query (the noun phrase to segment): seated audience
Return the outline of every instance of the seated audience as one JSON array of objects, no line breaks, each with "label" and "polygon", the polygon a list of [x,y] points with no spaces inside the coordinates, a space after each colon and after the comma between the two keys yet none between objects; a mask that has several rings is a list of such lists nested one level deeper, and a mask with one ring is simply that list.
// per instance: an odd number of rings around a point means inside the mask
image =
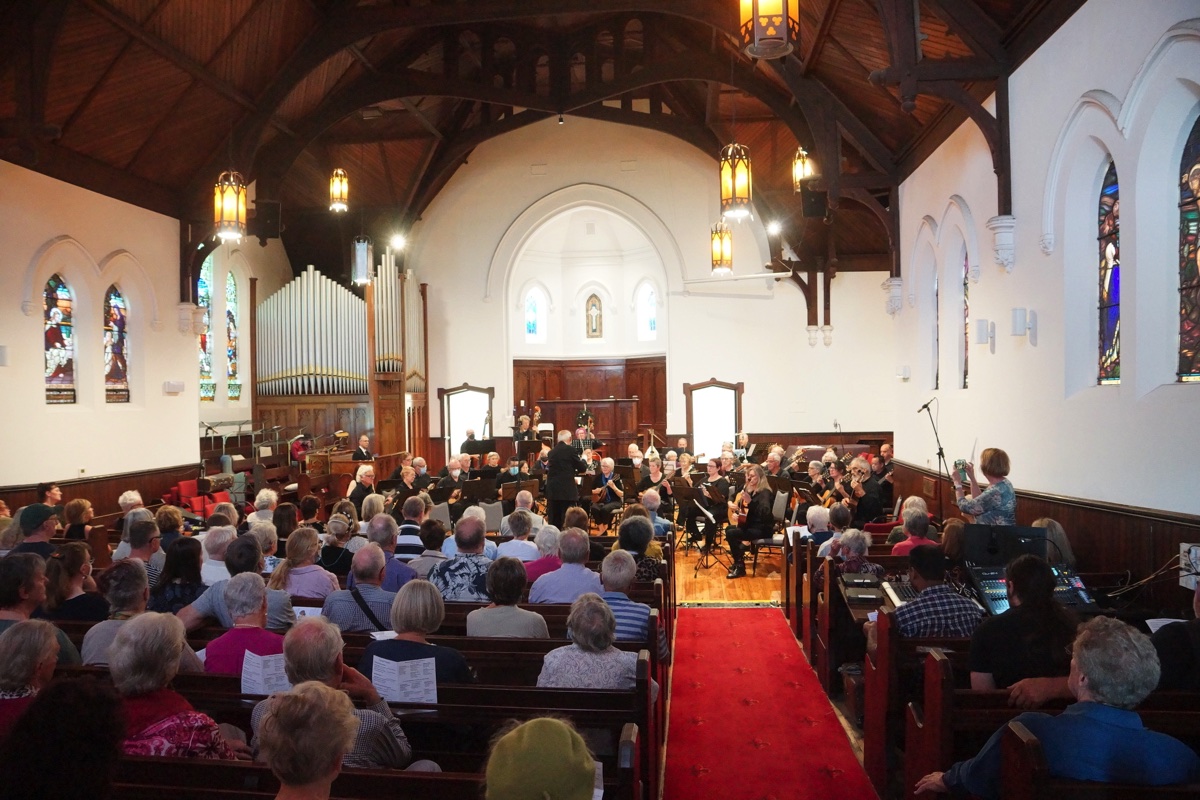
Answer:
[{"label": "seated audience", "polygon": [[1062,524],[1050,518],[1044,517],[1036,520],[1032,523],[1032,527],[1044,528],[1048,543],[1046,560],[1053,566],[1062,566],[1074,569],[1076,560]]},{"label": "seated audience", "polygon": [[[917,510],[928,515],[928,507],[926,501],[920,495],[911,495],[904,500],[901,506],[900,516],[898,518],[900,524],[896,524],[892,529],[886,541],[887,544],[892,545],[902,541],[907,538],[902,522],[904,513],[910,509]],[[934,538],[932,534],[927,534],[931,539]]]},{"label": "seated audience", "polygon": [[966,465],[966,472],[971,491],[969,495],[964,494],[965,488],[957,473],[952,473],[956,504],[961,512],[974,518],[975,523],[987,525],[1012,526],[1016,524],[1016,499],[1013,487],[1007,476],[1010,470],[1010,459],[1006,452],[998,448],[986,448],[980,455],[980,467],[989,486],[981,491],[974,472],[974,466],[971,462]]},{"label": "seated audience", "polygon": [[531,586],[529,596],[530,603],[570,603],[585,593],[599,594],[603,589],[598,575],[586,567],[591,547],[587,536],[581,529],[569,528],[561,533],[558,539],[558,549],[562,564],[558,569],[538,577]]},{"label": "seated audience", "polygon": [[[177,507],[170,505],[163,505],[155,512],[154,521],[161,537],[160,542],[160,550],[165,551],[175,541],[181,537],[184,523],[181,511]],[[231,519],[227,524],[235,524],[235,520]],[[153,566],[161,568],[161,562]]]},{"label": "seated audience", "polygon": [[278,493],[271,489],[265,488],[257,492],[254,503],[255,511],[246,518],[245,522],[247,526],[255,521],[274,522],[274,511],[278,504]]},{"label": "seated audience", "polygon": [[1157,688],[1161,691],[1200,691],[1200,582],[1198,582],[1192,598],[1193,619],[1186,622],[1175,622],[1164,625],[1152,634],[1151,641],[1157,652],[1161,667],[1161,677]]},{"label": "seated audience", "polygon": [[965,543],[965,522],[957,517],[945,521],[941,542],[942,549],[947,560],[948,572],[961,582],[967,579],[964,551]]},{"label": "seated audience", "polygon": [[274,524],[270,522],[257,521],[252,523],[244,535],[252,537],[258,542],[263,557],[264,565],[263,574],[272,574],[278,566],[284,559],[277,557],[279,537]]},{"label": "seated audience", "polygon": [[385,495],[373,493],[365,497],[359,509],[359,518],[365,522],[368,522],[378,514],[385,513],[387,504]]},{"label": "seated audience", "polygon": [[278,538],[286,541],[299,526],[298,508],[288,501],[277,505],[273,513],[271,520]]},{"label": "seated audience", "polygon": [[527,579],[531,584],[543,575],[558,569],[563,564],[558,555],[558,542],[560,534],[559,530],[553,526],[544,525],[535,536],[535,545],[538,549],[539,558],[525,564]]},{"label": "seated audience", "polygon": [[595,780],[595,760],[582,737],[569,722],[553,718],[537,718],[519,723],[513,722],[511,729],[501,732],[494,740],[485,769],[485,800],[523,800],[549,798],[557,800],[587,800],[592,797]]},{"label": "seated audience", "polygon": [[805,530],[810,536],[814,544],[819,549],[833,537],[829,529],[830,509],[815,504],[809,505],[805,513]]},{"label": "seated audience", "polygon": [[503,556],[490,564],[486,578],[486,590],[492,602],[489,606],[469,612],[466,621],[467,637],[549,638],[548,629],[544,616],[517,607],[526,586],[526,573],[524,565],[520,560],[512,557]]},{"label": "seated audience", "polygon": [[[838,554],[834,558],[834,577],[849,574],[870,574],[882,579],[884,575],[884,568],[879,564],[870,562],[867,557],[871,541],[871,533],[852,528],[844,532],[840,539]],[[819,587],[824,583],[823,563],[817,570],[815,581]]]},{"label": "seated audience", "polygon": [[451,648],[428,643],[427,636],[440,628],[445,617],[445,607],[442,595],[430,581],[415,580],[408,583],[398,592],[390,613],[390,619],[395,638],[372,641],[367,647],[360,662],[361,672],[370,680],[375,658],[399,662],[431,658],[435,659],[436,677],[439,683],[472,683],[473,676],[465,659],[458,651]]},{"label": "seated audience", "polygon": [[521,561],[532,561],[538,559],[539,553],[536,545],[528,539],[532,529],[532,514],[527,510],[518,508],[512,514],[505,518],[508,523],[509,531],[513,538],[498,545],[498,557],[506,556],[516,558]]},{"label": "seated audience", "polygon": [[100,621],[108,618],[109,608],[107,601],[96,590],[96,585],[92,577],[92,559],[90,546],[83,542],[67,542],[46,562],[47,597],[44,607],[47,617],[52,620],[87,621]]},{"label": "seated audience", "polygon": [[[545,523],[545,519],[533,512],[533,495],[529,491],[523,490],[516,493],[514,511],[521,510],[527,511],[531,517],[531,535],[535,535]],[[502,539],[512,535],[508,520],[511,513],[501,521],[499,533]]]},{"label": "seated audience", "polygon": [[420,536],[420,527],[425,514],[425,508],[424,501],[417,495],[413,495],[405,500],[400,509],[402,518],[399,525],[395,557],[407,563],[420,556],[424,550],[424,546]]},{"label": "seated audience", "polygon": [[[1026,712],[1014,718],[1039,739],[1051,776],[1064,779],[1125,784],[1165,785],[1200,781],[1200,757],[1188,747],[1172,737],[1145,729],[1134,709],[1154,689],[1159,679],[1159,662],[1148,637],[1115,618],[1097,617],[1081,626],[1072,646],[1069,683],[1075,703],[1056,716],[1035,712]],[[1005,728],[999,729],[974,758],[954,764],[945,773],[934,772],[919,780],[915,791],[969,793],[988,800],[1001,797],[1001,742]]]},{"label": "seated audience", "polygon": [[218,582],[228,580],[231,576],[225,563],[227,547],[238,537],[236,529],[231,526],[225,526],[208,529],[203,542],[206,559],[202,567],[201,574],[203,582],[210,587]]},{"label": "seated audience", "polygon": [[352,534],[350,522],[344,515],[333,514],[325,527],[324,544],[321,548],[317,564],[336,576],[343,577],[349,574],[355,553],[349,550],[347,546]]},{"label": "seated audience", "polygon": [[315,563],[320,547],[319,534],[313,528],[297,528],[286,540],[287,557],[271,574],[269,588],[285,590],[289,596],[322,599],[339,589],[337,577]]},{"label": "seated audience", "polygon": [[485,524],[476,517],[465,514],[456,527],[454,535],[457,551],[455,555],[431,570],[429,580],[441,593],[445,601],[487,602],[486,577],[492,560],[484,555]]},{"label": "seated audience", "polygon": [[60,508],[39,503],[25,507],[21,512],[19,526],[24,538],[12,549],[11,554],[33,553],[47,560],[57,548],[49,541],[56,535]]},{"label": "seated audience", "polygon": [[[618,550],[606,555],[601,566],[601,579],[604,591],[601,596],[611,609],[616,621],[616,639],[646,642],[650,634],[649,625],[651,609],[649,605],[632,601],[627,594],[634,581],[637,566],[631,554],[623,550]],[[660,616],[658,643],[658,658],[665,660],[669,654],[669,646]]]},{"label": "seated audience", "polygon": [[444,527],[440,521],[427,518],[421,523],[419,534],[424,548],[420,556],[408,562],[418,577],[426,579],[433,568],[439,565],[448,558],[441,549],[446,536]]},{"label": "seated audience", "polygon": [[333,592],[325,598],[321,614],[332,622],[343,632],[368,632],[389,630],[389,616],[396,594],[382,589],[381,585],[385,578],[386,557],[377,544],[370,543],[353,555],[352,572],[355,579],[353,588]]},{"label": "seated audience", "polygon": [[[41,692],[14,726],[8,739],[0,749],[0,798],[7,800],[100,800],[107,797],[118,766],[124,734],[119,699],[109,684],[97,680],[57,681]],[[63,769],[64,754],[69,754],[69,768]]]},{"label": "seated audience", "polygon": [[88,523],[95,517],[91,501],[83,498],[78,498],[70,501],[64,506],[63,513],[67,524],[62,536],[69,540],[86,540],[88,534],[92,528]]},{"label": "seated audience", "polygon": [[[912,549],[909,554],[908,579],[918,594],[915,599],[905,603],[894,612],[894,620],[900,636],[905,638],[924,637],[971,637],[983,614],[982,609],[973,601],[958,594],[944,582],[946,568],[944,556],[937,545],[923,545]],[[876,645],[874,621],[863,624],[869,650],[874,650]]]},{"label": "seated audience", "polygon": [[[555,649],[546,654],[536,685],[545,688],[612,689],[633,689],[636,684],[637,653],[619,650],[613,646],[616,636],[616,621],[612,610],[597,593],[585,593],[573,602],[566,624],[572,644]],[[652,681],[652,700],[657,694],[657,683]]]},{"label": "seated audience", "polygon": [[122,752],[128,756],[162,756],[235,760],[250,752],[243,742],[229,741],[211,718],[194,710],[189,701],[169,687],[187,648],[183,624],[173,615],[146,612],[122,625],[113,640],[109,668],[113,684],[120,697],[125,730]]},{"label": "seated audience", "polygon": [[279,693],[262,702],[266,705],[261,722],[261,757],[282,785],[276,799],[305,798],[309,800],[323,800],[331,796],[332,785],[361,734],[361,726],[352,703],[347,695],[317,682],[304,682],[288,692]]},{"label": "seated audience", "polygon": [[352,552],[356,552],[359,548],[367,543],[366,536],[367,523],[362,519],[353,503],[345,499],[337,502],[333,507],[332,514],[341,514],[351,521],[352,539],[347,546]]},{"label": "seated audience", "polygon": [[971,688],[978,690],[1005,689],[1024,678],[1066,676],[1070,670],[1068,649],[1075,636],[1078,620],[1053,598],[1057,578],[1046,561],[1032,555],[1022,555],[1010,562],[1006,569],[1006,590],[1010,607],[1002,614],[984,619],[972,635],[969,658]]},{"label": "seated audience", "polygon": [[183,536],[168,546],[165,563],[159,577],[159,581],[152,590],[147,610],[165,613],[177,613],[200,597],[208,588],[203,582],[201,576],[202,561],[201,544],[193,538]]},{"label": "seated audience", "polygon": [[[220,627],[229,628],[234,625],[224,596],[228,579],[215,584],[191,604],[176,612],[189,631],[201,626],[207,618],[215,618]],[[263,559],[257,539],[250,536],[241,536],[229,545],[226,561],[229,571],[234,576],[246,572],[262,573]],[[290,598],[286,591],[267,588],[268,612],[267,629],[276,631],[285,630],[295,623],[295,615]]]},{"label": "seated audience", "polygon": [[230,579],[225,589],[225,601],[235,626],[209,643],[205,649],[204,671],[210,673],[242,675],[244,653],[249,652],[259,656],[276,655],[283,652],[283,636],[264,630],[267,617],[266,585],[260,574],[249,572],[237,575]]},{"label": "seated audience", "polygon": [[[637,516],[630,516],[622,521],[618,530],[618,544],[619,549],[629,552],[637,565],[635,580],[651,582],[660,577],[661,558],[652,556],[652,545],[658,545],[653,540],[653,528],[648,518]],[[661,556],[661,547],[657,547],[657,554]]]},{"label": "seated audience", "polygon": [[916,509],[911,509],[904,512],[902,516],[906,539],[895,544],[892,549],[891,555],[896,556],[908,555],[914,548],[922,546],[937,546],[934,542],[927,537],[930,525],[929,515]]},{"label": "seated audience", "polygon": [[[371,518],[368,524],[368,534],[367,541],[378,545],[386,557],[386,573],[382,588],[390,592],[396,592],[409,581],[416,577],[415,571],[408,565],[393,556],[398,532],[398,524],[389,514],[380,513]],[[353,571],[347,576],[347,588],[355,588],[355,577]]]},{"label": "seated audience", "polygon": [[[237,527],[241,530],[242,515],[240,510],[231,502],[222,502],[216,504],[213,508],[211,515],[225,517],[225,524]],[[206,523],[206,528],[217,527],[214,523],[210,521],[213,518],[210,516]],[[270,522],[269,519],[259,521]]]},{"label": "seated audience", "polygon": [[828,509],[829,513],[828,518],[829,534],[825,541],[818,547],[817,555],[820,559],[829,556],[836,556],[840,546],[840,540],[843,532],[849,528],[852,520],[852,515],[847,507],[839,503]]},{"label": "seated audience", "polygon": [[161,572],[160,566],[166,561],[158,557],[160,550],[161,536],[156,522],[146,521],[139,521],[130,524],[128,528],[128,542],[130,546],[130,551],[128,557],[140,560],[146,569],[149,586],[152,588],[157,585]]},{"label": "seated audience", "polygon": [[39,692],[47,687],[53,678],[60,650],[54,625],[44,620],[23,620],[7,628],[0,636],[0,744],[4,740]]},{"label": "seated audience", "polygon": [[142,506],[129,511],[122,520],[121,541],[117,548],[112,554],[113,561],[122,560],[128,557],[130,553],[130,547],[128,538],[132,523],[140,521],[155,521],[155,514]]},{"label": "seated audience", "polygon": [[319,534],[325,534],[325,529],[324,524],[319,519],[322,505],[321,500],[318,496],[310,494],[302,498],[299,505],[299,513],[301,520],[299,526],[306,527],[310,527],[318,531]]},{"label": "seated audience", "polygon": [[[479,521],[486,531],[486,513],[480,506],[476,505],[465,508],[462,519],[473,518]],[[442,545],[442,552],[448,557],[453,557],[458,552],[455,537],[452,535],[445,538]],[[495,542],[485,539],[484,546],[484,555],[490,560],[494,560],[498,554],[498,546]],[[453,529],[457,530],[458,523],[455,522]]]},{"label": "seated audience", "polygon": [[656,536],[661,538],[667,536],[673,528],[673,524],[669,519],[657,516],[662,502],[658,489],[648,489],[642,494],[641,503],[647,510]]},{"label": "seated audience", "polygon": [[[47,599],[46,567],[43,558],[31,553],[12,554],[0,559],[0,634],[23,620],[29,620]],[[55,628],[55,634],[59,647],[57,663],[64,666],[81,664],[79,652],[63,631]]]}]

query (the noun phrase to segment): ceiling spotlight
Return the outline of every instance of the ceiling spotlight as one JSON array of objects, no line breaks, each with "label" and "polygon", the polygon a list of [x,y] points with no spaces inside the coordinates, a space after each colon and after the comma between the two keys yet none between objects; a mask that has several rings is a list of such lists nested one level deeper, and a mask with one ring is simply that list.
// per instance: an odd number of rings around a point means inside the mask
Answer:
[{"label": "ceiling spotlight", "polygon": [[562,113],[561,112],[558,116],[558,124],[563,126],[564,122],[564,117]]},{"label": "ceiling spotlight", "polygon": [[767,226],[767,233],[772,236],[776,236],[780,234],[782,230],[782,225],[777,221],[770,221]]},{"label": "ceiling spotlight", "polygon": [[390,238],[390,244],[393,251],[400,251],[404,249],[406,245],[406,238],[401,234],[396,233]]}]

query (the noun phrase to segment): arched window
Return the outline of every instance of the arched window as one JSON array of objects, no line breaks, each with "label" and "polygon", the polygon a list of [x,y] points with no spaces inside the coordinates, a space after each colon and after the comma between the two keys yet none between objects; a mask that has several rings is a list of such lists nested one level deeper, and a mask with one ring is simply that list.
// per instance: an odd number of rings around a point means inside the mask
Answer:
[{"label": "arched window", "polygon": [[970,267],[968,254],[964,249],[962,275],[962,313],[964,329],[962,342],[963,346],[962,353],[962,380],[961,387],[966,390],[969,385],[969,364],[970,330],[969,289]]},{"label": "arched window", "polygon": [[44,342],[46,403],[51,404],[72,404],[76,402],[73,326],[73,301],[70,289],[60,275],[54,274],[46,284],[44,294]]},{"label": "arched window", "polygon": [[105,397],[106,403],[128,403],[130,399],[128,367],[128,343],[127,339],[128,309],[124,297],[115,285],[111,285],[105,293],[103,312],[104,330]]},{"label": "arched window", "polygon": [[227,375],[227,393],[230,400],[240,400],[241,386],[239,379],[239,361],[238,316],[239,308],[238,293],[236,281],[232,273],[226,273],[226,309],[225,313],[226,323],[225,327],[226,341]]},{"label": "arched window", "polygon": [[644,283],[638,291],[636,299],[637,333],[638,341],[654,341],[657,337],[657,296],[654,286],[649,283]]},{"label": "arched window", "polygon": [[602,302],[597,294],[592,294],[586,299],[584,308],[586,338],[603,339],[603,327],[604,319]]},{"label": "arched window", "polygon": [[1200,153],[1200,118],[1192,128],[1185,145],[1181,162],[1180,217],[1180,305],[1179,380],[1185,382],[1200,382],[1200,240]]},{"label": "arched window", "polygon": [[1101,188],[1098,207],[1099,277],[1098,300],[1099,338],[1098,384],[1118,384],[1120,380],[1120,249],[1119,226],[1119,187],[1115,164],[1110,157]]},{"label": "arched window", "polygon": [[524,300],[524,320],[525,342],[530,343],[542,343],[546,342],[547,326],[548,299],[542,289],[538,287],[532,287],[527,293]]},{"label": "arched window", "polygon": [[940,389],[940,311],[939,278],[936,267],[933,272],[933,301],[934,317],[933,350],[934,381],[933,390]]},{"label": "arched window", "polygon": [[201,268],[197,286],[197,304],[203,312],[203,331],[199,337],[199,390],[200,400],[210,402],[215,400],[215,381],[213,375],[213,364],[212,295],[213,273],[212,257],[210,255],[204,262]]}]

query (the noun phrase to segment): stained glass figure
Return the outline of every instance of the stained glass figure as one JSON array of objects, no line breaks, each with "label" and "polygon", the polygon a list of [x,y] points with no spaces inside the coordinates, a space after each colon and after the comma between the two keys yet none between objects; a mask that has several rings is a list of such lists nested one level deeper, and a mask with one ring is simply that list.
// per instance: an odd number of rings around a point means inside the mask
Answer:
[{"label": "stained glass figure", "polygon": [[585,316],[586,338],[603,338],[603,314],[601,301],[596,294],[592,294],[587,299],[585,303]]},{"label": "stained glass figure", "polygon": [[934,382],[933,389],[938,390],[940,386],[940,312],[939,279],[936,268],[933,275],[933,306],[934,310],[933,349]]},{"label": "stained glass figure", "polygon": [[1099,336],[1098,384],[1118,384],[1120,380],[1120,247],[1119,224],[1119,186],[1115,163],[1110,159],[1103,181],[1098,204],[1099,279],[1098,302]]},{"label": "stained glass figure", "polygon": [[1200,118],[1194,125],[1185,144],[1181,162],[1179,271],[1180,275],[1180,328],[1178,376],[1181,382],[1200,382],[1200,241],[1200,144]]},{"label": "stained glass figure", "polygon": [[642,341],[654,341],[657,337],[657,301],[656,292],[653,286],[647,283],[639,289],[637,299],[637,313],[638,339]]},{"label": "stained glass figure", "polygon": [[539,293],[534,291],[530,291],[527,296],[525,302],[525,331],[527,340],[536,340],[539,334]]},{"label": "stained glass figure", "polygon": [[106,403],[128,403],[130,399],[128,365],[128,343],[127,339],[128,311],[126,301],[117,287],[112,284],[105,294],[103,313],[104,328],[105,397]]},{"label": "stained glass figure", "polygon": [[212,311],[213,266],[211,255],[204,262],[201,268],[197,286],[197,304],[202,311],[203,329],[199,337],[199,392],[201,401],[211,402],[215,400],[216,383],[213,376]]},{"label": "stained glass figure", "polygon": [[47,283],[44,292],[44,339],[46,402],[50,404],[72,404],[76,402],[73,326],[73,303],[71,291],[60,275],[54,274]]},{"label": "stained glass figure", "polygon": [[232,273],[226,273],[226,347],[227,369],[227,392],[229,400],[236,400],[240,399],[241,387],[239,376],[239,355],[238,322],[239,301],[236,281]]},{"label": "stained glass figure", "polygon": [[962,380],[962,388],[966,389],[969,385],[969,366],[970,332],[969,290],[970,267],[968,254],[964,252],[963,262],[962,283],[963,301],[962,305],[964,330],[963,337]]}]

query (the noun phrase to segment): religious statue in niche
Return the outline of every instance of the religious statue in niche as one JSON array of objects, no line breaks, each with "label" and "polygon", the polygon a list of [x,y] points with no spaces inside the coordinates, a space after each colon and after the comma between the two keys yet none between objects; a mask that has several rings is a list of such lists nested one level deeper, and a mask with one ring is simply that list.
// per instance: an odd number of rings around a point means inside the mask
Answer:
[{"label": "religious statue in niche", "polygon": [[603,338],[603,314],[601,301],[596,294],[592,294],[588,298],[585,304],[586,332],[587,338],[593,339]]}]

